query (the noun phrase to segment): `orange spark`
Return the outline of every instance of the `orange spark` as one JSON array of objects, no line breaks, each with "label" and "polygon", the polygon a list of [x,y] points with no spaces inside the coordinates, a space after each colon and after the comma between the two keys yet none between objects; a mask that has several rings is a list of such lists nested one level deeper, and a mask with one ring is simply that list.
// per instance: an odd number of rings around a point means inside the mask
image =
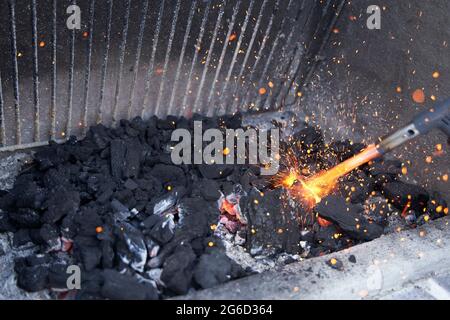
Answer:
[{"label": "orange spark", "polygon": [[414,91],[412,95],[412,98],[414,102],[420,104],[425,102],[425,95],[423,90],[422,89],[418,89]]}]

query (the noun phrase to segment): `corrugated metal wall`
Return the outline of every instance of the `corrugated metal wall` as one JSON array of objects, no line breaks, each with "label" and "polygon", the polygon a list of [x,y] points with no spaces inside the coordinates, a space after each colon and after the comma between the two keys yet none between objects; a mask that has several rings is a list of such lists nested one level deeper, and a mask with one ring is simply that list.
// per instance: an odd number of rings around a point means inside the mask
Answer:
[{"label": "corrugated metal wall", "polygon": [[[344,1],[338,0],[145,0],[0,0],[0,135],[1,151],[21,147],[34,145],[53,139],[63,139],[73,134],[81,136],[89,125],[99,122],[109,125],[120,119],[139,115],[146,117],[155,114],[162,116],[169,114],[190,116],[194,111],[210,115],[239,111],[270,109],[294,102],[298,92],[310,73],[317,54],[325,42]],[[70,30],[65,23],[71,15],[65,11],[72,4],[80,6],[81,29]]]}]

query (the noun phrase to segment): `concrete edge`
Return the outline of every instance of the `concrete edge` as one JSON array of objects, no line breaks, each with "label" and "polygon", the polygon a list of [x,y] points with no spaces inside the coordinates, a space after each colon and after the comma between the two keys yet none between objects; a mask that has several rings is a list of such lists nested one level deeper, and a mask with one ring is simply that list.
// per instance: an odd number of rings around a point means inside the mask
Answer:
[{"label": "concrete edge", "polygon": [[[288,265],[280,269],[232,281],[221,286],[194,292],[175,299],[202,299],[206,300],[221,299],[229,300],[250,299],[274,300],[279,299],[298,299],[302,300],[317,299],[378,299],[413,283],[433,276],[450,272],[450,217],[445,217],[412,230],[408,230],[383,236],[378,239],[329,255],[311,259]],[[343,270],[339,271],[326,264],[331,258],[335,258],[343,262]],[[350,255],[356,256],[356,264],[349,261]]]}]

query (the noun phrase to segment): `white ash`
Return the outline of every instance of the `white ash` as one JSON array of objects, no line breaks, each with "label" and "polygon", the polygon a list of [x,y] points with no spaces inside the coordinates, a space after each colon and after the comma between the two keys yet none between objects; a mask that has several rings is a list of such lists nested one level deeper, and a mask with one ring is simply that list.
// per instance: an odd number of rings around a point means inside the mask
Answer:
[{"label": "white ash", "polygon": [[12,234],[0,234],[0,246],[5,254],[0,255],[0,300],[42,300],[51,298],[49,293],[47,290],[35,293],[29,293],[17,287],[16,275],[14,271],[14,260],[19,257],[23,257],[31,255],[35,250],[35,246],[24,245],[24,246],[12,249]]},{"label": "white ash", "polygon": [[23,165],[32,160],[31,155],[24,153],[17,153],[0,159],[0,190],[6,190],[12,188],[17,175],[21,169]]},{"label": "white ash", "polygon": [[225,247],[225,252],[228,257],[236,262],[244,269],[259,273],[273,269],[285,265],[287,259],[298,261],[302,258],[298,255],[293,255],[285,253],[278,254],[274,259],[273,255],[270,257],[263,255],[258,255],[259,252],[263,252],[261,247],[260,250],[254,250],[249,253],[244,246],[245,244],[245,239],[238,234],[240,233],[234,234],[230,233],[223,224],[219,223],[215,231],[216,235],[221,238]]}]

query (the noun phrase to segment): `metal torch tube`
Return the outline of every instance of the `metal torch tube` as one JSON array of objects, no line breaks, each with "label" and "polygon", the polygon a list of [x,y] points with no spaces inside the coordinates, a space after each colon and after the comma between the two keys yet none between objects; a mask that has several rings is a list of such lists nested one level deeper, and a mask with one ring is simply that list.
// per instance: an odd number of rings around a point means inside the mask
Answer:
[{"label": "metal torch tube", "polygon": [[383,155],[412,139],[416,138],[420,133],[414,124],[415,123],[410,123],[410,124],[402,128],[390,135],[384,139],[377,145],[377,149],[380,154]]}]

